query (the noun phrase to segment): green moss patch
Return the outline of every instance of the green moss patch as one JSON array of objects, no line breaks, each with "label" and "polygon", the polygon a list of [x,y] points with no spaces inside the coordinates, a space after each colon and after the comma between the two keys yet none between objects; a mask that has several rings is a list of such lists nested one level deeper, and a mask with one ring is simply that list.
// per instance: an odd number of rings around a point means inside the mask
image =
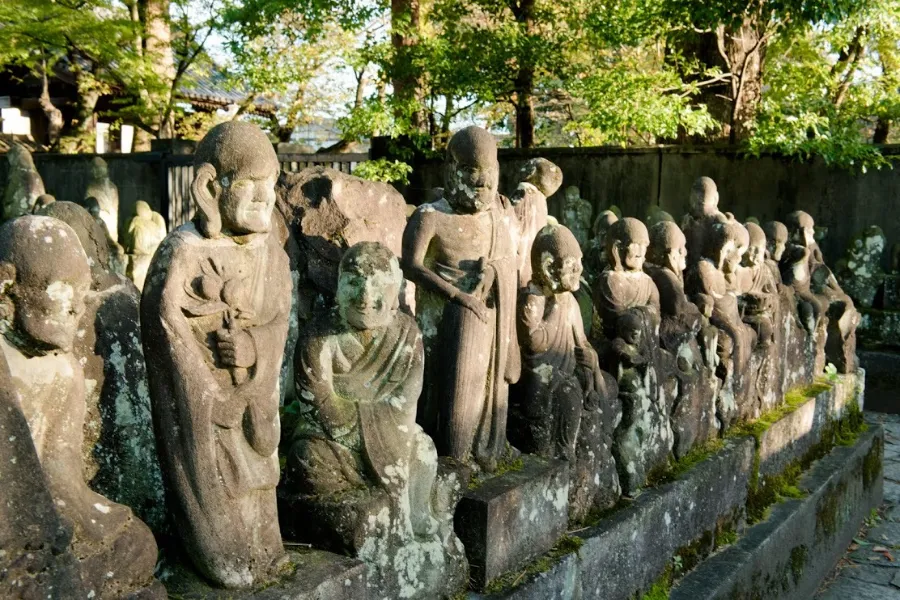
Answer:
[{"label": "green moss patch", "polygon": [[553,548],[527,565],[524,569],[507,573],[489,583],[484,590],[486,594],[500,594],[515,588],[537,575],[547,572],[560,562],[566,556],[578,552],[584,543],[583,539],[575,536],[564,535]]}]

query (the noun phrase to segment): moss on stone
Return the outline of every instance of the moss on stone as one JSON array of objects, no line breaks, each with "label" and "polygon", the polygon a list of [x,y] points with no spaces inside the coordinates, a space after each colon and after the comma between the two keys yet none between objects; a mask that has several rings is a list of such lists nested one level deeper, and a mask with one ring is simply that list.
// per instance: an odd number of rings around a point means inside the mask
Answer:
[{"label": "moss on stone", "polygon": [[865,489],[870,488],[873,483],[878,479],[883,467],[883,442],[881,437],[876,437],[873,441],[872,445],[865,457],[863,461],[863,484]]},{"label": "moss on stone", "polygon": [[583,539],[575,536],[565,535],[546,553],[534,560],[521,570],[508,572],[490,582],[484,589],[486,594],[501,594],[517,587],[535,576],[548,571],[558,564],[566,556],[578,552],[584,543]]},{"label": "moss on stone", "polygon": [[667,600],[669,599],[673,581],[673,575],[671,567],[668,567],[664,573],[657,579],[645,593],[633,596],[635,599],[646,600]]},{"label": "moss on stone", "polygon": [[794,583],[794,585],[797,585],[802,577],[803,571],[807,560],[808,550],[805,545],[800,545],[793,548],[790,555],[790,568]]},{"label": "moss on stone", "polygon": [[524,467],[524,461],[521,455],[512,459],[506,459],[499,461],[496,470],[490,473],[481,472],[473,473],[470,477],[468,485],[468,490],[473,490],[478,488],[485,482],[490,479],[501,476],[507,473],[521,471]]}]

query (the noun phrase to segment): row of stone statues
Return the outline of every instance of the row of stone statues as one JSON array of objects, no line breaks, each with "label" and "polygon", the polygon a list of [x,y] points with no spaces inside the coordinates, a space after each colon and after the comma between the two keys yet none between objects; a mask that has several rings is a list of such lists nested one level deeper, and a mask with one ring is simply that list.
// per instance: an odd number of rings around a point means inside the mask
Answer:
[{"label": "row of stone statues", "polygon": [[[166,234],[166,226],[163,217],[142,200],[136,202],[134,216],[128,221],[123,240],[119,243],[119,193],[116,184],[111,180],[106,161],[99,156],[91,160],[91,176],[85,189],[81,204],[102,224],[107,235],[114,270],[132,280],[138,288],[142,289],[149,263],[156,249]],[[3,220],[9,220],[27,214],[38,214],[44,207],[56,201],[53,196],[45,192],[44,184],[34,164],[33,158],[25,146],[15,143],[6,155],[9,169],[3,200]]]},{"label": "row of stone statues", "polygon": [[[856,311],[820,258],[809,214],[793,213],[785,224],[744,225],[719,210],[715,183],[702,177],[691,191],[691,211],[680,227],[660,213],[649,230],[640,220],[601,213],[602,270],[584,273],[577,234],[548,216],[546,201],[563,183],[560,169],[542,158],[527,162],[513,195],[500,195],[496,141],[487,131],[473,126],[456,133],[448,144],[443,191],[403,221],[403,199],[392,190],[329,171],[279,176],[279,162],[265,134],[252,123],[230,122],[214,127],[197,147],[192,194],[198,209],[194,221],[166,235],[153,256],[140,300],[140,319],[109,320],[135,310],[134,294],[111,304],[123,287],[109,266],[107,235],[83,208],[59,201],[5,223],[0,235],[2,349],[41,465],[33,483],[53,496],[71,553],[58,560],[104,597],[161,593],[152,576],[156,548],[148,529],[127,509],[89,489],[86,457],[104,456],[104,442],[84,453],[92,405],[115,440],[139,441],[148,434],[151,409],[154,437],[122,465],[116,456],[98,466],[149,472],[146,447],[157,453],[172,530],[195,570],[213,586],[248,591],[290,577],[294,562],[281,536],[357,556],[368,565],[369,585],[385,597],[424,598],[453,594],[467,582],[466,552],[454,530],[454,511],[474,472],[484,479],[511,466],[521,451],[568,463],[570,516],[577,520],[640,491],[651,472],[742,419],[751,419],[779,405],[786,389],[811,380],[829,359],[844,371],[853,369]],[[128,382],[139,389],[93,400],[83,377],[93,360],[103,368],[144,367],[147,373],[105,372],[100,388]],[[153,485],[129,492],[135,510],[153,502]],[[295,388],[294,398],[281,408],[285,385]],[[127,491],[110,485],[108,496],[123,499]],[[139,512],[154,526],[152,510]]]}]

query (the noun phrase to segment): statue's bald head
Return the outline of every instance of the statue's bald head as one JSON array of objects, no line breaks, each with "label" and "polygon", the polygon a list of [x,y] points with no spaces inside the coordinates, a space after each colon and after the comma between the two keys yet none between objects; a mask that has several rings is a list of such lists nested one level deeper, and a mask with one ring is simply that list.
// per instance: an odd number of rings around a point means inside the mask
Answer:
[{"label": "statue's bald head", "polygon": [[497,146],[493,136],[488,131],[476,126],[470,126],[459,131],[453,135],[448,145],[445,167],[445,187],[444,196],[456,212],[467,214],[484,211],[494,203],[499,187],[499,164],[497,156]]},{"label": "statue's bald head", "polygon": [[749,221],[744,224],[744,226],[749,236],[749,246],[756,246],[765,247],[766,241],[766,236],[764,230],[757,224]]},{"label": "statue's bald head", "polygon": [[448,156],[460,163],[472,165],[477,164],[491,164],[497,162],[497,147],[495,138],[486,130],[477,126],[470,126],[456,132],[451,138],[447,148]]},{"label": "statue's bald head", "polygon": [[709,177],[701,176],[692,185],[690,196],[690,210],[692,215],[697,218],[706,215],[714,214],[718,210],[719,194],[715,181]]},{"label": "statue's bald head", "polygon": [[219,178],[229,177],[233,180],[238,173],[251,173],[260,177],[278,173],[280,167],[274,148],[265,133],[253,123],[242,121],[229,121],[212,127],[198,145],[194,157],[195,168],[205,163],[212,165]]},{"label": "statue's bald head", "polygon": [[766,237],[764,231],[758,224],[752,222],[748,222],[744,225],[749,237],[749,244],[748,249],[744,257],[744,262],[747,266],[754,267],[762,265],[764,261],[766,252]]},{"label": "statue's bald head", "polygon": [[88,256],[96,289],[100,287],[107,282],[110,269],[110,252],[104,225],[99,221],[85,208],[73,202],[59,201],[49,204],[36,214],[57,219],[65,223],[71,227],[78,237],[82,248]]},{"label": "statue's bald head", "polygon": [[790,239],[795,243],[799,244],[805,247],[809,247],[815,244],[815,224],[814,220],[810,214],[802,210],[798,210],[789,214],[785,220]]},{"label": "statue's bald head", "polygon": [[55,349],[70,350],[83,308],[83,299],[91,280],[88,259],[74,230],[62,221],[46,216],[27,215],[5,223],[0,230],[0,304],[5,306],[4,313],[13,315],[12,323],[7,320],[3,325],[14,340],[26,350],[39,353]]},{"label": "statue's bald head", "polygon": [[538,232],[533,243],[531,253],[532,275],[542,287],[558,292],[563,291],[574,291],[579,288],[582,269],[582,251],[575,237],[567,227],[556,223],[547,225]]},{"label": "statue's bald head", "polygon": [[599,214],[595,220],[592,228],[594,235],[604,241],[606,235],[613,223],[617,222],[620,218],[611,210],[604,210]]},{"label": "statue's bald head", "polygon": [[679,275],[683,272],[686,266],[686,238],[678,225],[671,221],[662,220],[656,223],[649,230],[650,242],[647,252],[647,259],[655,265],[668,268]]},{"label": "statue's bald head", "polygon": [[389,248],[378,242],[359,242],[346,251],[339,264],[337,297],[338,310],[345,323],[356,329],[363,330],[386,326],[393,318],[399,305],[399,293],[403,278],[398,259]]},{"label": "statue's bald head", "polygon": [[630,217],[626,217],[613,223],[607,233],[606,242],[608,263],[615,269],[623,269],[633,271],[641,271],[650,240],[647,228],[640,220]]},{"label": "statue's bald head", "polygon": [[535,186],[545,197],[549,197],[558,190],[562,183],[563,177],[561,169],[549,160],[542,158],[534,158],[527,161],[520,170],[520,179]]},{"label": "statue's bald head", "polygon": [[135,205],[135,212],[138,217],[145,219],[149,219],[152,215],[152,210],[149,204],[142,200],[138,200]]},{"label": "statue's bald head", "polygon": [[788,231],[786,226],[782,223],[778,221],[768,221],[763,226],[763,230],[768,242],[770,243],[775,242],[786,243],[788,239]]}]

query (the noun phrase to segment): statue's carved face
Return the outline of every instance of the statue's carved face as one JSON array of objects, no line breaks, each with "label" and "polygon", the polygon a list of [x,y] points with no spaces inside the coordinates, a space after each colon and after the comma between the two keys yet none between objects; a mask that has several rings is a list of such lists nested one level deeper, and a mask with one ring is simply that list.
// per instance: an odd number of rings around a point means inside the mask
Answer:
[{"label": "statue's carved face", "polygon": [[690,211],[694,217],[698,217],[715,214],[718,210],[718,205],[719,199],[718,192],[708,191],[703,194],[692,194]]},{"label": "statue's carved face", "polygon": [[462,158],[451,157],[447,167],[445,196],[451,205],[457,212],[469,214],[483,211],[489,208],[494,201],[499,184],[499,164],[495,161],[491,163],[481,164]]},{"label": "statue's carved face", "polygon": [[398,304],[401,279],[398,266],[396,272],[376,270],[367,276],[356,269],[342,270],[339,275],[337,300],[341,317],[353,328],[361,330],[375,329],[386,326],[393,320]]},{"label": "statue's carved face", "polygon": [[232,180],[227,175],[220,178],[221,194],[219,200],[223,229],[238,235],[269,232],[271,225],[271,217],[276,200],[275,187],[277,173],[247,168],[242,168],[235,173]]},{"label": "statue's carved face", "polygon": [[580,199],[580,190],[576,186],[571,186],[565,189],[565,197],[567,204],[572,205],[576,204]]},{"label": "statue's carved face", "polygon": [[546,252],[543,261],[542,275],[547,286],[556,293],[577,291],[580,287],[580,282],[583,269],[581,254],[562,257],[554,256]]},{"label": "statue's carved face", "polygon": [[801,224],[792,231],[791,236],[791,241],[797,244],[805,247],[809,247],[815,243],[815,228],[813,224]]},{"label": "statue's carved face", "polygon": [[762,265],[765,257],[766,247],[764,243],[760,242],[754,244],[750,244],[744,256],[744,262],[749,267],[756,267]]},{"label": "statue's carved face", "polygon": [[682,273],[686,268],[687,251],[685,242],[679,240],[679,242],[668,249],[667,255],[668,259],[668,265],[669,269],[676,273]]},{"label": "statue's carved face", "polygon": [[631,271],[641,271],[645,260],[648,243],[633,242],[625,246],[620,246],[620,254],[623,258],[623,264],[626,270]]},{"label": "statue's carved face", "polygon": [[786,244],[784,240],[770,239],[767,242],[767,249],[770,257],[775,261],[780,261],[782,257],[785,250]]},{"label": "statue's carved face", "polygon": [[90,279],[65,278],[51,282],[45,286],[22,284],[15,284],[10,294],[15,308],[15,330],[31,345],[51,350],[71,351],[78,326],[78,322],[84,311],[83,297],[89,288]]}]

